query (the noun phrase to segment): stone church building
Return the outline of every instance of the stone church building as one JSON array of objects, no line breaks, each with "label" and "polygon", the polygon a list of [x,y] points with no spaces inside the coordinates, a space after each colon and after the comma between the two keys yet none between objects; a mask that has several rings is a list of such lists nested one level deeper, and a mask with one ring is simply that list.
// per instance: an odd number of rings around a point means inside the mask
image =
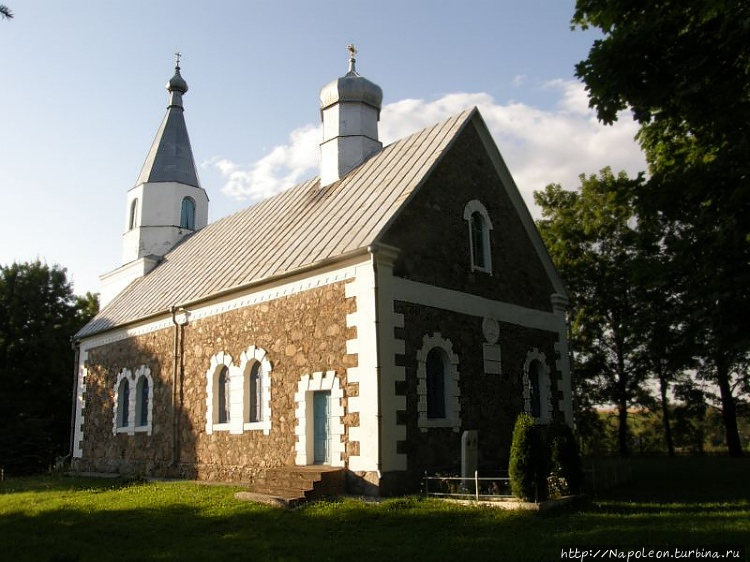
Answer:
[{"label": "stone church building", "polygon": [[170,97],[166,114],[134,187],[128,191],[121,267],[102,276],[102,311],[76,335],[77,355],[73,465],[75,470],[251,482],[273,468],[318,465],[344,469],[350,492],[388,494],[417,489],[424,470],[458,470],[463,431],[477,430],[479,468],[506,469],[515,416],[527,410],[540,422],[572,422],[571,383],[566,334],[566,292],[518,190],[476,107],[384,147],[377,138],[383,90],[356,72],[353,48],[347,74],[322,88],[320,96],[323,127],[320,176],[208,225],[208,197],[198,178],[184,118],[183,97],[189,90],[178,65],[167,85]]}]

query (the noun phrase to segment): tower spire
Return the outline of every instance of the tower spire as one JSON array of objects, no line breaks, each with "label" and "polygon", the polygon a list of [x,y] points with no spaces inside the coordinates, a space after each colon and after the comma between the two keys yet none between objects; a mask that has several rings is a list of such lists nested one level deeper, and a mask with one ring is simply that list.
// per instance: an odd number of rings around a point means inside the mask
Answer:
[{"label": "tower spire", "polygon": [[162,182],[176,182],[201,188],[199,181],[184,117],[183,96],[188,90],[188,86],[180,72],[180,63],[181,53],[177,52],[174,75],[169,80],[165,86],[170,96],[166,114],[158,131],[147,157],[136,184]]}]

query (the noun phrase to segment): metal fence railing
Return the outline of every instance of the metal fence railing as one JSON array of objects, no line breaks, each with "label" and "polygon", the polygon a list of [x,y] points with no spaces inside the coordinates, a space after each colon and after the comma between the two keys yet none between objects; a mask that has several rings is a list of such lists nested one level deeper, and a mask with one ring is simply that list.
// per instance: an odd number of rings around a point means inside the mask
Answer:
[{"label": "metal fence railing", "polygon": [[510,478],[497,476],[480,477],[476,470],[474,476],[467,478],[454,476],[432,475],[425,473],[423,483],[424,494],[428,496],[459,499],[489,500],[513,497],[510,488]]}]

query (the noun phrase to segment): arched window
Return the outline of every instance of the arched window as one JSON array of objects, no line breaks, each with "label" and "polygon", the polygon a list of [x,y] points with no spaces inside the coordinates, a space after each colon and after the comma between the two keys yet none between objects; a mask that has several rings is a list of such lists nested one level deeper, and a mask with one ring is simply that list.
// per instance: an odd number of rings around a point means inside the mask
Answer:
[{"label": "arched window", "polygon": [[552,418],[552,390],[550,373],[546,361],[546,356],[536,348],[528,352],[524,363],[523,386],[524,410],[528,413],[539,423],[549,423]]},{"label": "arched window", "polygon": [[229,369],[225,366],[223,366],[220,371],[217,382],[217,423],[228,423],[230,419],[230,398],[231,400],[230,378]]},{"label": "arched window", "polygon": [[195,230],[195,219],[196,205],[194,200],[189,197],[184,197],[182,201],[181,209],[180,228],[186,229]]},{"label": "arched window", "polygon": [[490,232],[493,228],[488,212],[482,203],[477,200],[472,200],[465,206],[464,213],[464,219],[468,221],[471,269],[492,274],[490,238]]},{"label": "arched window", "polygon": [[138,199],[134,199],[131,204],[130,209],[128,225],[129,230],[136,228],[137,224]]},{"label": "arched window", "polygon": [[541,417],[541,402],[540,369],[540,364],[538,361],[534,361],[530,364],[528,373],[529,383],[529,399],[530,405],[529,407],[532,417],[537,418]]},{"label": "arched window", "polygon": [[117,398],[118,412],[117,427],[122,428],[127,428],[129,424],[130,386],[128,378],[122,378],[118,387],[118,400]]},{"label": "arched window", "polygon": [[416,356],[417,362],[418,424],[421,431],[427,431],[431,428],[451,428],[455,431],[459,431],[461,427],[459,373],[458,368],[459,358],[453,351],[453,347],[451,341],[442,337],[438,331],[433,334],[424,336],[422,348],[418,350]]},{"label": "arched window", "polygon": [[427,414],[428,419],[441,419],[446,417],[445,377],[447,369],[448,360],[446,354],[441,348],[435,347],[428,352],[426,363]]},{"label": "arched window", "polygon": [[150,386],[148,379],[144,376],[140,376],[136,386],[136,427],[142,427],[148,425],[149,400]]},{"label": "arched window", "polygon": [[241,354],[238,367],[234,362],[231,356],[223,352],[218,352],[211,358],[209,367],[206,373],[206,433],[211,434],[217,431],[227,431],[233,434],[241,434],[246,431],[261,431],[268,436],[271,429],[271,376],[272,366],[263,349],[251,345]]},{"label": "arched window", "polygon": [[263,399],[261,364],[257,361],[252,364],[247,380],[248,386],[248,417],[247,422],[250,423],[262,421]]},{"label": "arched window", "polygon": [[471,234],[472,259],[475,267],[482,269],[486,268],[485,259],[485,243],[484,239],[485,235],[485,229],[484,220],[482,216],[478,211],[471,214],[470,222]]}]

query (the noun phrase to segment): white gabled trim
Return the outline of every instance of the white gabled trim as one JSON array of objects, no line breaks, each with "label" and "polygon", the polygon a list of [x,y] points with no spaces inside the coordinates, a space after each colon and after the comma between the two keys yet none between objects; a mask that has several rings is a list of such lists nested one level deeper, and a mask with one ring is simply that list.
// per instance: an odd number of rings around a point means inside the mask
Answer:
[{"label": "white gabled trim", "polygon": [[506,192],[529,238],[556,293],[567,296],[567,291],[539,233],[529,210],[486,124],[478,111],[474,111],[471,120],[475,127]]}]

